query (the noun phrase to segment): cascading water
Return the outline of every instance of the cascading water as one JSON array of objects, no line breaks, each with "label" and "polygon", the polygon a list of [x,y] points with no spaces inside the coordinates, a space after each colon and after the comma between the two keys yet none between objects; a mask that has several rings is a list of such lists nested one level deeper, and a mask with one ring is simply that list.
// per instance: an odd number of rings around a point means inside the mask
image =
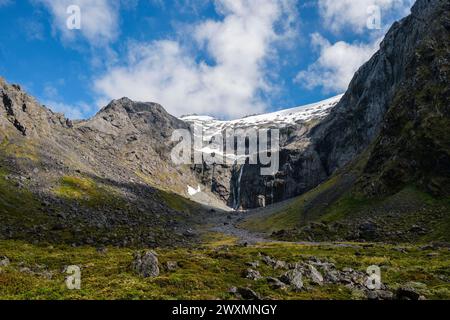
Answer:
[{"label": "cascading water", "polygon": [[214,162],[212,171],[211,184],[211,191],[214,192],[216,187],[215,172],[216,168],[216,164]]},{"label": "cascading water", "polygon": [[274,174],[273,179],[273,181],[271,189],[271,201],[273,205],[275,202],[274,196],[275,182],[276,177]]},{"label": "cascading water", "polygon": [[[240,208],[241,202],[241,182],[244,170],[245,165],[242,165],[239,171],[238,177],[236,181],[235,179],[235,184],[234,189],[235,191],[234,196],[234,200],[233,207],[236,211],[237,210]],[[235,168],[237,168],[236,164],[235,163]]]}]

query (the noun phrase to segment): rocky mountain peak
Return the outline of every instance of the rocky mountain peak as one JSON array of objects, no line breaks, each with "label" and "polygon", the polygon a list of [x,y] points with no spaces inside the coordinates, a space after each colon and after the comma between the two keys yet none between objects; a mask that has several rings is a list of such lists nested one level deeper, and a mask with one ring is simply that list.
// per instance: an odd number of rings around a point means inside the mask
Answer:
[{"label": "rocky mountain peak", "polygon": [[113,100],[104,108],[99,113],[112,111],[117,112],[124,112],[132,114],[143,112],[159,112],[162,110],[165,112],[164,108],[160,105],[156,103],[150,102],[139,102],[131,100],[127,97],[122,98]]},{"label": "rocky mountain peak", "polygon": [[149,116],[149,114],[158,115],[169,118],[172,117],[160,104],[152,102],[146,102],[134,101],[126,97],[121,98],[113,100],[105,107],[98,112],[98,115],[101,115],[115,113],[124,113],[131,117],[135,115],[145,116]]},{"label": "rocky mountain peak", "polygon": [[53,130],[63,127],[68,128],[72,128],[72,122],[65,118],[63,114],[55,113],[38,103],[34,98],[30,96],[17,84],[9,84],[2,78],[0,78],[0,125],[10,131],[19,131],[23,136],[40,137],[46,136],[50,138],[53,134]]},{"label": "rocky mountain peak", "polygon": [[131,134],[145,134],[158,140],[162,137],[165,139],[170,138],[173,130],[180,128],[188,128],[184,122],[169,114],[160,104],[149,102],[135,102],[128,98],[124,97],[110,102],[107,106],[102,109],[91,119],[82,123],[81,127],[88,127],[94,130],[115,136]]}]

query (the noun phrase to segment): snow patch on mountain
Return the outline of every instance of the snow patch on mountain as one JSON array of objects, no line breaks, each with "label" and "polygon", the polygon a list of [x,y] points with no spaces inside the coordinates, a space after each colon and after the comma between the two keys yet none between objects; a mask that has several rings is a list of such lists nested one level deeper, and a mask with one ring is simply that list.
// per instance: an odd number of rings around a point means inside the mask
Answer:
[{"label": "snow patch on mountain", "polygon": [[229,129],[264,128],[273,127],[282,128],[287,126],[318,119],[326,117],[341,99],[344,95],[339,95],[329,99],[316,103],[266,114],[257,115],[235,120],[227,121],[218,120],[209,116],[185,116],[180,119],[186,122],[192,124],[202,125],[204,131],[205,137],[211,137],[217,134],[221,134],[225,130]]},{"label": "snow patch on mountain", "polygon": [[[212,143],[214,137],[220,137],[228,130],[241,130],[246,134],[249,130],[272,129],[281,129],[290,126],[299,125],[314,120],[319,120],[325,118],[338,103],[344,95],[339,95],[329,99],[316,103],[266,114],[257,115],[235,120],[227,121],[218,120],[209,116],[189,116],[181,117],[180,119],[191,125],[196,125],[201,127],[201,137],[197,136],[200,132],[196,131],[194,133],[195,138],[201,139],[204,143],[201,148],[195,149],[195,151],[210,155],[214,154],[218,157],[223,157],[229,163],[238,163],[241,158],[246,159],[248,155],[236,155],[235,152],[225,152],[217,147],[220,147]],[[190,195],[193,190],[189,190]]]},{"label": "snow patch on mountain", "polygon": [[194,187],[188,186],[188,194],[191,196],[195,196],[197,194],[202,192],[201,190],[201,186],[199,185],[197,189],[192,188]]}]

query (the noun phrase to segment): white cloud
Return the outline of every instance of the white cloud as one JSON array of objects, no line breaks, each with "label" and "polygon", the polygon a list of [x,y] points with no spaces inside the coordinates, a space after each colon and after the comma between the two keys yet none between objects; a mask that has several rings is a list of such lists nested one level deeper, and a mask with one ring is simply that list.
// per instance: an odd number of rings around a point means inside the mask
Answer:
[{"label": "white cloud", "polygon": [[414,0],[318,0],[318,5],[320,14],[324,21],[325,25],[333,31],[337,32],[349,28],[353,31],[360,33],[366,28],[369,16],[368,9],[372,6],[378,6],[381,10],[382,16],[381,16],[384,27],[392,22],[392,20],[397,19],[406,15],[413,4]]},{"label": "white cloud", "polygon": [[307,70],[300,72],[296,77],[295,81],[309,89],[320,87],[326,92],[341,92],[346,90],[356,71],[378,50],[381,38],[369,44],[359,43],[356,42],[351,44],[342,41],[332,44],[318,33],[313,33],[311,37],[312,44],[319,50],[320,55],[316,62],[309,66]]},{"label": "white cloud", "polygon": [[94,105],[90,105],[82,101],[69,104],[63,102],[58,90],[57,86],[64,85],[64,79],[60,79],[54,83],[46,83],[43,87],[43,95],[41,100],[45,106],[46,106],[54,112],[63,113],[67,118],[75,120],[76,119],[83,119],[99,110]]},{"label": "white cloud", "polygon": [[[291,20],[294,10],[287,0],[216,0],[216,11],[223,16],[222,20],[205,20],[191,27],[189,36],[184,35],[184,42],[169,40],[154,41],[149,43],[134,43],[130,45],[128,56],[122,64],[112,67],[95,82],[96,89],[103,99],[112,99],[126,96],[135,100],[159,102],[172,113],[178,115],[192,113],[204,113],[227,117],[235,117],[262,111],[267,107],[261,98],[261,93],[270,93],[271,86],[266,79],[268,70],[266,64],[275,55],[277,43],[288,34],[291,26],[283,23]],[[199,61],[199,56],[191,51],[203,51],[211,62]],[[277,32],[281,26],[282,32]]]},{"label": "white cloud", "polygon": [[73,105],[66,104],[58,101],[52,100],[46,100],[43,104],[53,111],[59,113],[63,113],[67,118],[75,120],[85,119],[87,114],[91,114],[97,110],[88,104],[83,102],[80,102]]},{"label": "white cloud", "polygon": [[[53,28],[59,32],[64,40],[71,40],[75,39],[79,33],[93,46],[101,46],[106,45],[117,38],[119,32],[118,29],[119,20],[118,16],[119,6],[119,1],[99,0],[35,0],[38,2],[44,4],[51,14],[53,18]],[[67,8],[72,5],[76,5],[80,7],[81,11],[81,30],[71,30],[67,28],[67,19],[71,15],[67,13]]]},{"label": "white cloud", "polygon": [[[347,31],[358,33],[366,31],[373,31],[368,36],[367,42],[357,42],[349,43],[342,40],[332,44],[318,33],[311,34],[311,45],[320,51],[318,59],[305,70],[299,72],[295,79],[296,82],[309,89],[320,87],[327,93],[333,93],[345,91],[357,70],[378,50],[380,42],[391,23],[395,20],[407,15],[414,1],[413,0],[318,0],[319,11],[325,26],[334,32]],[[369,8],[377,5],[381,11],[382,26],[380,30],[368,30],[367,25],[371,12]]]}]

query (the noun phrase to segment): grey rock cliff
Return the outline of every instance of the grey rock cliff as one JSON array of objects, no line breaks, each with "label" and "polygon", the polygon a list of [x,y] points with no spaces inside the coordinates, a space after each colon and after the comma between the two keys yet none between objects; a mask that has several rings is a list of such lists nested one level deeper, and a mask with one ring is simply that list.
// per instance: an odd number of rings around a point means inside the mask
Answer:
[{"label": "grey rock cliff", "polygon": [[412,9],[411,15],[398,22],[394,23],[382,42],[379,51],[365,64],[358,70],[350,84],[346,93],[340,102],[325,121],[311,131],[311,136],[315,149],[319,155],[327,174],[331,174],[348,163],[371,144],[379,133],[386,113],[400,87],[406,79],[406,69],[408,64],[415,57],[417,48],[425,38],[429,36],[431,22],[441,13],[441,9],[449,3],[445,0],[418,0]]}]

